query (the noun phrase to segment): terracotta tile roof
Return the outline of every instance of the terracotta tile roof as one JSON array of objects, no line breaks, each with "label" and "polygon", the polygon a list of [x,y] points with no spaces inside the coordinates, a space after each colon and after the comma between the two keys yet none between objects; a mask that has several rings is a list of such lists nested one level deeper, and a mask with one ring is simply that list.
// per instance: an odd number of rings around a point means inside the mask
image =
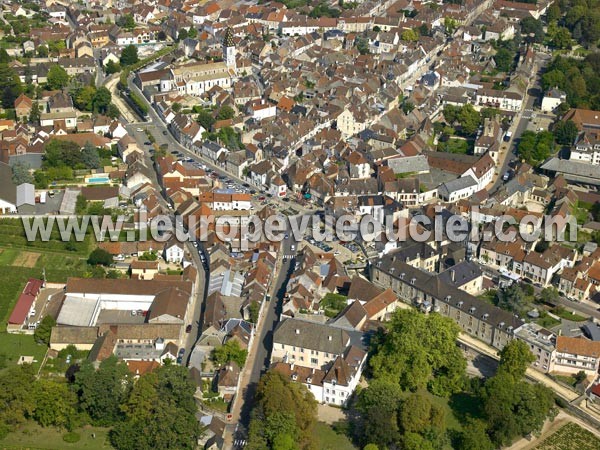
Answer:
[{"label": "terracotta tile roof", "polygon": [[587,340],[582,338],[576,338],[564,336],[557,336],[556,346],[557,352],[579,355],[590,356],[596,358],[600,357],[600,342]]}]

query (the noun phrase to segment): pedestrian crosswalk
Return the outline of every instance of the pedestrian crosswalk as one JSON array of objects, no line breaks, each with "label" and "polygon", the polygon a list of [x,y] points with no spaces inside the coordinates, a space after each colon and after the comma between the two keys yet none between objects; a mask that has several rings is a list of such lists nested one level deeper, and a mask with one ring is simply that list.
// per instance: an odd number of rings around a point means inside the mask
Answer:
[{"label": "pedestrian crosswalk", "polygon": [[247,442],[245,441],[247,440],[240,439],[236,439],[234,442],[234,448],[239,449],[241,449],[245,447]]},{"label": "pedestrian crosswalk", "polygon": [[292,254],[284,254],[283,257],[284,260],[290,259],[294,259],[296,255]]}]

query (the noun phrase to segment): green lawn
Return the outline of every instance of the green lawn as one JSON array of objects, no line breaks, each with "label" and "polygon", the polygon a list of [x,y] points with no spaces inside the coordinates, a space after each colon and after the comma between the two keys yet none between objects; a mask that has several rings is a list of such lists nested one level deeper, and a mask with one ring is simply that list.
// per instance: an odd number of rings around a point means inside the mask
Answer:
[{"label": "green lawn", "polygon": [[[0,441],[0,448],[9,450],[26,449],[32,450],[36,449],[55,450],[69,449],[78,450],[86,450],[109,449],[113,448],[108,441],[108,429],[95,427],[86,427],[75,431],[82,438],[76,443],[67,443],[61,438],[66,432],[62,430],[58,430],[54,428],[44,428],[32,422],[11,433],[4,439]],[[95,433],[95,439],[91,436]]]},{"label": "green lawn", "polygon": [[2,332],[0,334],[0,360],[4,362],[0,368],[9,367],[16,364],[20,356],[33,356],[35,361],[32,365],[37,369],[40,365],[48,348],[46,346],[36,344],[32,335],[11,334]]},{"label": "green lawn", "polygon": [[466,154],[470,153],[475,143],[471,140],[468,140],[456,138],[451,138],[444,142],[440,142],[438,145],[438,150],[445,152],[459,154]]},{"label": "green lawn", "polygon": [[319,445],[318,448],[321,450],[356,450],[356,449],[346,435],[336,433],[328,424],[321,422],[317,422],[314,432],[317,437]]},{"label": "green lawn", "polygon": [[563,319],[578,322],[582,322],[587,320],[587,317],[582,316],[566,310],[567,309],[561,308],[555,308],[552,312]]}]

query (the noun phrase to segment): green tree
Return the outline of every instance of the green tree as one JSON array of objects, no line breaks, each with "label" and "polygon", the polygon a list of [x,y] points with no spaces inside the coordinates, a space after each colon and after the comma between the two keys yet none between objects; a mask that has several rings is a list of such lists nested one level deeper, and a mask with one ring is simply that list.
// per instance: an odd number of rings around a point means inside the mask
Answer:
[{"label": "green tree", "polygon": [[74,106],[80,110],[85,111],[93,111],[93,105],[94,97],[96,93],[96,87],[87,85],[75,91],[73,97]]},{"label": "green tree", "polygon": [[90,254],[88,258],[88,264],[93,265],[98,265],[109,266],[113,264],[113,260],[112,255],[105,250],[100,248],[95,248]]},{"label": "green tree", "polygon": [[462,430],[459,435],[456,450],[492,450],[495,448],[487,432],[485,423],[480,420],[469,419],[464,425]]},{"label": "green tree", "polygon": [[48,346],[50,342],[51,333],[54,326],[56,326],[56,322],[54,318],[49,315],[45,315],[38,326],[34,332],[34,340],[38,343]]},{"label": "green tree", "polygon": [[571,119],[567,121],[560,121],[554,126],[553,133],[558,143],[564,145],[572,145],[574,142],[579,132],[579,131],[576,125]]},{"label": "green tree", "polygon": [[14,108],[14,102],[23,91],[23,87],[20,79],[16,71],[5,63],[0,63],[0,94],[3,108]]},{"label": "green tree", "polygon": [[19,185],[25,183],[33,183],[33,177],[30,172],[31,170],[30,166],[26,163],[18,161],[12,165],[12,180],[15,185]]},{"label": "green tree", "polygon": [[81,152],[81,160],[84,165],[88,168],[92,169],[96,169],[100,168],[101,164],[100,158],[99,156],[98,149],[89,142],[87,142]]},{"label": "green tree", "polygon": [[71,429],[76,413],[75,407],[77,399],[75,395],[68,387],[65,383],[41,378],[33,384],[33,396],[35,403],[35,408],[32,415],[34,420],[44,427],[54,426],[54,427]]},{"label": "green tree", "polygon": [[249,306],[249,311],[250,321],[255,324],[257,323],[260,309],[260,304],[256,301],[252,301]]},{"label": "green tree", "polygon": [[498,49],[496,55],[494,56],[494,60],[496,64],[496,68],[500,71],[505,72],[511,72],[514,62],[515,54],[506,48],[502,47],[502,48]]},{"label": "green tree", "polygon": [[548,287],[543,289],[540,293],[539,300],[544,303],[554,305],[558,305],[561,297],[557,289],[553,287]]},{"label": "green tree", "polygon": [[465,104],[460,110],[458,114],[457,119],[460,124],[463,134],[467,135],[471,135],[475,133],[478,129],[481,123],[481,116],[479,112],[475,110],[471,104]]},{"label": "green tree", "polygon": [[31,365],[25,364],[3,370],[0,374],[0,405],[3,405],[0,409],[0,437],[4,437],[10,431],[16,427],[26,422],[27,418],[31,415],[34,409],[35,405],[31,387],[35,381],[35,376],[34,371]]},{"label": "green tree", "polygon": [[378,446],[374,444],[368,444],[363,447],[363,450],[379,450]]},{"label": "green tree", "polygon": [[82,364],[80,370],[75,374],[74,389],[78,396],[80,406],[90,417],[95,425],[108,426],[121,422],[124,415],[121,406],[129,396],[131,384],[131,377],[127,366],[123,363],[118,361],[116,357],[111,356],[100,363],[98,370],[94,369],[93,365],[87,361]]},{"label": "green tree", "polygon": [[188,30],[185,28],[180,28],[177,35],[177,40],[180,41],[181,41],[185,40],[188,36]]},{"label": "green tree", "polygon": [[396,382],[404,389],[415,391],[420,388],[428,387],[436,395],[447,396],[462,389],[466,367],[466,362],[463,355],[455,344],[459,331],[458,327],[452,320],[439,315],[426,316],[411,310],[398,310],[393,315],[386,335],[375,346],[370,362],[370,367],[375,378],[387,378]]},{"label": "green tree", "polygon": [[498,373],[500,374],[504,373],[511,376],[516,380],[522,379],[525,374],[526,370],[535,359],[528,346],[524,341],[513,339],[500,351],[500,363],[498,369]]},{"label": "green tree", "polygon": [[37,51],[38,57],[43,58],[47,58],[49,54],[49,50],[47,46],[43,45],[41,45],[37,47]]},{"label": "green tree", "polygon": [[233,119],[235,115],[235,111],[234,110],[231,106],[225,105],[220,108],[220,109],[217,114],[217,120],[222,120]]},{"label": "green tree", "polygon": [[62,66],[56,64],[52,65],[48,71],[47,78],[47,84],[49,89],[53,90],[57,90],[64,89],[68,84],[69,80],[69,76],[66,71]]},{"label": "green tree", "polygon": [[391,380],[375,378],[369,385],[369,387],[361,391],[358,397],[357,409],[360,413],[360,421],[355,428],[357,431],[357,439],[363,443],[372,443],[383,448],[387,447],[400,438],[398,423],[398,411],[402,395],[402,391],[398,383]]},{"label": "green tree", "polygon": [[117,19],[116,24],[122,28],[126,29],[126,30],[130,31],[134,29],[136,25],[132,14],[127,14],[122,16]]},{"label": "green tree", "polygon": [[403,41],[407,41],[411,42],[418,41],[419,37],[419,35],[417,31],[412,29],[405,29],[401,34],[401,38]]},{"label": "green tree", "polygon": [[504,289],[497,291],[497,306],[508,311],[521,312],[525,310],[528,306],[528,301],[522,289],[518,285],[514,284]]},{"label": "green tree", "polygon": [[256,405],[253,411],[249,429],[248,450],[277,449],[276,442],[287,442],[285,435],[291,436],[301,450],[314,448],[313,428],[316,422],[316,413],[317,403],[304,385],[292,382],[278,372],[268,371],[260,380],[257,388],[256,399]]},{"label": "green tree", "polygon": [[36,125],[39,123],[41,111],[39,103],[37,101],[33,102],[29,117],[29,122]]},{"label": "green tree", "polygon": [[132,65],[138,62],[139,60],[137,47],[134,45],[129,45],[123,49],[120,58],[120,64],[124,67]]},{"label": "green tree", "polygon": [[108,76],[109,75],[120,72],[121,70],[120,64],[113,61],[114,60],[109,60],[107,64],[105,66],[105,72]]},{"label": "green tree", "polygon": [[212,353],[212,359],[218,366],[222,366],[231,361],[235,362],[240,368],[244,366],[247,356],[247,350],[241,348],[239,342],[234,339],[228,341],[223,345],[214,349]]},{"label": "green tree", "polygon": [[116,105],[114,103],[110,103],[108,106],[105,114],[109,117],[115,119],[119,117],[120,116],[120,112]]},{"label": "green tree", "polygon": [[194,27],[190,27],[188,31],[188,37],[194,39],[197,37],[198,33],[197,29]]},{"label": "green tree", "polygon": [[551,32],[549,27],[548,35],[550,36],[550,44],[554,47],[558,49],[570,49],[572,46],[572,38],[570,33],[568,29],[564,27],[559,27],[553,32]]},{"label": "green tree", "polygon": [[544,39],[545,35],[542,21],[529,16],[521,20],[521,34],[524,36],[533,35],[533,42],[541,43]]},{"label": "green tree", "polygon": [[112,96],[110,92],[106,87],[102,86],[103,87],[98,88],[95,93],[93,99],[93,110],[96,112],[105,113],[109,105],[111,104]]},{"label": "green tree", "polygon": [[205,130],[210,131],[215,121],[215,120],[211,113],[205,110],[201,110],[198,114],[197,121]]},{"label": "green tree", "polygon": [[438,428],[443,428],[444,424],[444,413],[438,405],[433,405],[427,396],[420,393],[413,393],[403,400],[400,407],[399,422],[400,426],[405,433],[421,433],[429,427]]}]

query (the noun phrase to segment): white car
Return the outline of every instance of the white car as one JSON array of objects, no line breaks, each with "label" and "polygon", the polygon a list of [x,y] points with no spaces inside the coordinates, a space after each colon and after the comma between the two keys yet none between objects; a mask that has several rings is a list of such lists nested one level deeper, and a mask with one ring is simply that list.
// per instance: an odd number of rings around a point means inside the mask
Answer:
[{"label": "white car", "polygon": [[141,128],[137,128],[136,130],[137,132],[141,132],[144,130]]}]

